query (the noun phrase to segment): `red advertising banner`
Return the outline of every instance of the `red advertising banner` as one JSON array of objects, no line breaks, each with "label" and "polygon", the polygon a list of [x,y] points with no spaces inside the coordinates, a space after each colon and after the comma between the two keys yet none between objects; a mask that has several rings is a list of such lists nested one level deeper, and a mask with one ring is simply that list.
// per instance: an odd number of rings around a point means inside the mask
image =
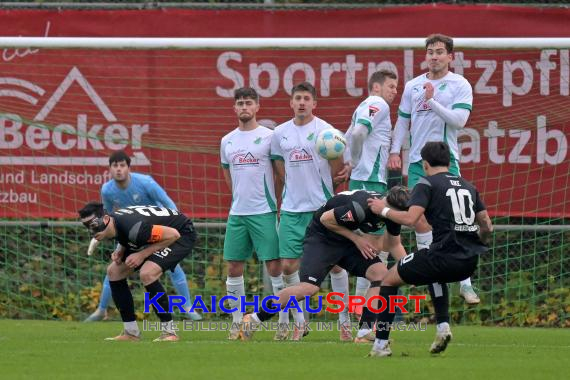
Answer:
[{"label": "red advertising banner", "polygon": [[[258,119],[265,125],[277,125],[292,117],[288,99],[293,84],[305,79],[315,84],[319,95],[316,114],[345,132],[354,109],[367,94],[366,82],[370,74],[383,66],[396,70],[399,77],[399,92],[403,91],[404,82],[425,71],[423,50],[366,51],[238,50],[169,51],[2,49],[0,59],[0,218],[72,217],[85,201],[99,198],[100,186],[109,178],[107,158],[112,151],[125,148],[133,157],[133,171],[152,174],[182,210],[194,217],[224,218],[229,208],[230,196],[221,174],[218,149],[221,137],[236,127],[232,96],[235,88],[246,85],[256,88],[262,97]],[[460,138],[462,175],[477,184],[492,215],[570,217],[570,167],[567,151],[570,132],[569,71],[569,49],[528,50],[458,50],[451,69],[467,78],[474,89],[474,108],[469,121]],[[356,37],[419,37],[435,31],[425,21],[453,20],[439,31],[455,36],[570,36],[567,23],[570,10],[499,7],[419,7],[345,11],[196,11],[182,10],[142,11],[2,11],[1,35],[70,36],[270,37],[275,36]],[[399,95],[392,107],[392,118],[395,123]],[[485,18],[489,21],[483,29],[477,21]],[[541,18],[529,25],[524,21],[537,16]]]}]

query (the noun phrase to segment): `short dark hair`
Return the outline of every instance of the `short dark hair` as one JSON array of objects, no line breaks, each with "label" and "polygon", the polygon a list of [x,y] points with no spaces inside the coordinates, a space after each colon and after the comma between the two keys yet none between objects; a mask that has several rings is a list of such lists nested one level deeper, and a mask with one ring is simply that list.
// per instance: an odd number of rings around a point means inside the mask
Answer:
[{"label": "short dark hair", "polygon": [[450,163],[450,159],[451,153],[448,144],[444,142],[427,142],[424,146],[421,151],[421,155],[422,159],[426,161],[433,167],[441,166],[445,167],[449,167]]},{"label": "short dark hair", "polygon": [[444,43],[445,47],[448,54],[453,53],[454,43],[452,38],[448,36],[441,34],[430,34],[426,39],[425,44],[426,50],[430,44],[431,45],[432,45],[438,42],[440,42]]},{"label": "short dark hair", "polygon": [[85,218],[94,215],[99,218],[103,216],[105,214],[104,209],[104,207],[102,203],[97,201],[89,201],[83,208],[78,211],[80,218]]},{"label": "short dark hair", "polygon": [[296,92],[303,92],[305,91],[311,93],[312,96],[315,101],[317,98],[317,93],[315,87],[310,83],[306,81],[298,84],[293,87],[291,93],[292,98]]},{"label": "short dark hair", "polygon": [[386,196],[386,200],[388,204],[398,209],[403,211],[407,211],[409,207],[408,202],[410,198],[410,194],[409,189],[403,186],[398,185],[391,188],[388,192]]},{"label": "short dark hair", "polygon": [[112,153],[109,157],[109,166],[112,166],[113,163],[125,161],[126,162],[128,167],[130,167],[131,162],[131,158],[128,156],[124,150],[120,150]]},{"label": "short dark hair", "polygon": [[377,84],[383,85],[387,77],[388,78],[389,78],[397,80],[397,74],[392,71],[387,69],[383,69],[375,72],[370,76],[368,83],[368,90],[371,91],[374,83],[379,83]]},{"label": "short dark hair", "polygon": [[255,101],[257,103],[259,103],[259,96],[255,89],[254,89],[250,87],[242,87],[237,89],[236,89],[234,93],[234,100],[242,99],[251,99]]}]

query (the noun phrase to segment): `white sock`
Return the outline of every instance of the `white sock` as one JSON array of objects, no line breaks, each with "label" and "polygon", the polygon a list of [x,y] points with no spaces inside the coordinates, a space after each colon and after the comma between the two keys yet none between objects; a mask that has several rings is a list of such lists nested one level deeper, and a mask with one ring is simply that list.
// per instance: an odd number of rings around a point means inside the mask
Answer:
[{"label": "white sock", "polygon": [[[285,287],[289,287],[294,285],[300,283],[299,271],[297,271],[289,275],[284,274],[283,277]],[[298,325],[303,324],[305,320],[303,312],[304,308],[304,301],[298,301],[298,303],[301,308],[300,312],[296,310],[292,309],[291,310],[294,320]]]},{"label": "white sock", "polygon": [[429,248],[433,240],[432,231],[431,231],[424,233],[420,233],[416,232],[415,234],[416,236],[416,240],[417,248],[420,250],[425,248]]},{"label": "white sock", "polygon": [[227,295],[233,296],[237,298],[237,301],[229,300],[229,308],[237,308],[237,310],[232,313],[232,317],[233,323],[240,323],[243,317],[243,313],[241,311],[241,296],[245,296],[244,280],[243,275],[238,277],[227,277],[226,283]]},{"label": "white sock", "polygon": [[373,331],[370,329],[363,329],[365,328],[361,329],[357,332],[357,337],[360,338],[361,338],[369,334],[369,333]]},{"label": "white sock", "polygon": [[378,350],[384,348],[385,346],[388,342],[388,340],[380,339],[375,339],[373,346],[373,349]]},{"label": "white sock", "polygon": [[440,332],[444,330],[445,328],[449,328],[449,324],[447,322],[443,322],[438,324],[437,325],[437,331]]},{"label": "white sock", "polygon": [[[272,284],[273,292],[273,294],[276,295],[282,290],[283,290],[285,286],[284,284],[283,277],[280,275],[275,277],[271,276],[270,275],[270,279]],[[289,319],[288,312],[279,311],[279,323],[282,324],[287,324],[289,323]]]},{"label": "white sock", "polygon": [[[333,292],[338,292],[344,294],[342,298],[344,305],[343,311],[339,313],[339,320],[340,324],[348,324],[350,320],[349,321],[348,304],[348,295],[349,291],[348,286],[348,275],[347,271],[343,269],[343,270],[337,273],[330,271],[331,285]],[[340,298],[335,296],[336,299]]]},{"label": "white sock", "polygon": [[460,282],[460,285],[471,286],[472,286],[471,279],[469,278],[466,279]]},{"label": "white sock", "polygon": [[389,252],[384,251],[380,251],[378,254],[378,256],[383,264],[387,265],[388,264],[388,260]]},{"label": "white sock", "polygon": [[131,321],[133,322],[123,322],[124,324],[124,329],[128,334],[136,336],[140,335],[140,331],[138,325],[136,321]]},{"label": "white sock", "polygon": [[370,281],[363,277],[357,277],[355,295],[360,296],[365,296],[367,291],[368,291],[370,285]]},{"label": "white sock", "polygon": [[257,313],[252,313],[251,315],[254,322],[259,323],[261,323],[261,321],[257,315]]}]

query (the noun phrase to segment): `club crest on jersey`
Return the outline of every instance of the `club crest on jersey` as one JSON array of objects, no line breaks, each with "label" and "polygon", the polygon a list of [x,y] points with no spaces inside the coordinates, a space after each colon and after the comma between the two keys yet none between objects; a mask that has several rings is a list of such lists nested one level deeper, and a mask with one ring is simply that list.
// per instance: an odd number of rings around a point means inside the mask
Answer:
[{"label": "club crest on jersey", "polygon": [[258,138],[254,140],[254,144],[260,144],[262,139],[263,138],[259,137]]},{"label": "club crest on jersey", "polygon": [[371,105],[370,107],[369,105],[369,117],[372,118],[379,110],[379,108]]},{"label": "club crest on jersey", "polygon": [[341,216],[341,220],[345,222],[354,222],[354,219],[351,211],[350,210],[345,213],[345,214]]},{"label": "club crest on jersey", "polygon": [[290,152],[289,156],[289,160],[290,164],[298,164],[312,162],[313,160],[313,156],[307,150],[303,149],[295,148]]},{"label": "club crest on jersey", "polygon": [[438,88],[439,91],[444,91],[446,89],[447,85],[447,83],[441,83],[439,87]]},{"label": "club crest on jersey", "polygon": [[307,136],[307,140],[309,141],[313,140],[314,136],[314,133],[312,133]]}]

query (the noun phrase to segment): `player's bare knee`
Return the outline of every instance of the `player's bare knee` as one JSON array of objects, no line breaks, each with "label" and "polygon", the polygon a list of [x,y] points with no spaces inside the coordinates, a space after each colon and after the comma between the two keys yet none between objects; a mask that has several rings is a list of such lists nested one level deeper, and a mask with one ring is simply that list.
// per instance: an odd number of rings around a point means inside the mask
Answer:
[{"label": "player's bare knee", "polygon": [[160,270],[156,270],[156,268],[152,267],[147,267],[143,266],[140,271],[139,276],[141,281],[145,286],[151,284],[156,281],[161,277],[162,273]]},{"label": "player's bare knee", "polygon": [[270,260],[265,262],[268,274],[273,277],[276,277],[281,275],[283,270],[282,269],[281,260],[279,259],[275,259],[277,260]]},{"label": "player's bare knee", "polygon": [[240,261],[227,261],[228,275],[230,277],[239,277],[243,275],[244,269],[244,262]]},{"label": "player's bare knee", "polygon": [[387,273],[387,269],[385,265],[380,263],[378,263],[369,267],[367,271],[366,272],[366,278],[370,281],[372,282],[377,281],[382,281]]},{"label": "player's bare knee", "polygon": [[110,281],[118,281],[123,279],[126,278],[126,275],[120,266],[113,262],[107,268],[107,275]]},{"label": "player's bare knee", "polygon": [[300,264],[298,259],[284,259],[283,258],[282,263],[283,274],[289,275],[295,273],[299,268],[299,264]]}]

